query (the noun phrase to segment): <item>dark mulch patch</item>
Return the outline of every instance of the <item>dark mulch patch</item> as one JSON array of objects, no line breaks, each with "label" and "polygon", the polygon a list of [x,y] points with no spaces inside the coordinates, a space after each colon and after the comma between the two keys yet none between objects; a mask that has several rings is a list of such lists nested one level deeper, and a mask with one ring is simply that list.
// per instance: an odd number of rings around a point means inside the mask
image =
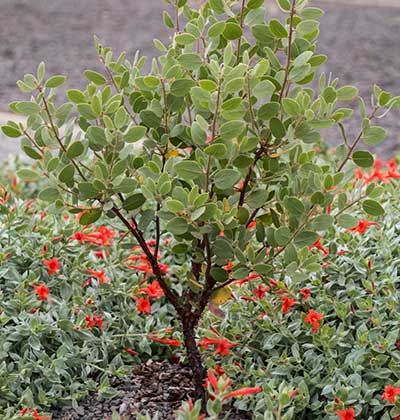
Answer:
[{"label": "dark mulch patch", "polygon": [[[188,400],[193,394],[193,389],[191,381],[191,372],[189,367],[171,363],[166,361],[161,362],[149,361],[133,368],[129,378],[125,379],[113,378],[110,382],[114,388],[119,391],[119,395],[111,399],[99,399],[96,392],[80,403],[80,412],[70,409],[54,412],[51,420],[104,420],[111,416],[113,411],[119,413],[124,420],[137,420],[137,414],[159,414],[159,420],[175,420],[174,413],[181,405],[183,401]],[[242,420],[251,419],[251,414],[233,409],[228,416],[229,420]]]}]

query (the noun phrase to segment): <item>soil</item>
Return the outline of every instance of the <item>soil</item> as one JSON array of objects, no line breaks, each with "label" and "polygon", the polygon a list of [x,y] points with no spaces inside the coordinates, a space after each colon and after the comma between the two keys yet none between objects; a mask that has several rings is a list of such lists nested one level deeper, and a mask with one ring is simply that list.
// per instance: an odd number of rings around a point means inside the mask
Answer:
[{"label": "soil", "polygon": [[[27,98],[15,87],[15,82],[27,72],[35,72],[39,61],[46,62],[48,74],[67,74],[69,78],[65,88],[82,87],[84,83],[83,70],[90,68],[101,70],[93,44],[93,33],[97,34],[105,45],[112,46],[116,54],[126,49],[130,58],[137,49],[150,58],[157,53],[152,41],[154,37],[166,41],[171,33],[161,25],[162,12],[167,6],[163,0],[1,0],[0,27],[0,107],[4,108],[9,101]],[[327,12],[321,20],[321,34],[318,51],[329,55],[329,61],[322,70],[332,73],[333,77],[339,77],[342,84],[356,84],[365,100],[369,99],[374,82],[384,89],[400,95],[400,7],[390,6],[399,0],[348,0],[339,2],[331,0],[313,0],[310,4],[321,7]],[[388,157],[400,150],[399,138],[400,126],[399,109],[379,121],[389,132],[389,139],[375,150],[381,157]],[[355,137],[359,129],[359,121],[355,120],[349,124],[349,139]],[[337,144],[340,135],[336,130],[328,134],[330,144]],[[272,0],[267,0],[266,4],[273,4]]]},{"label": "soil", "polygon": [[[111,399],[99,399],[97,394],[91,395],[80,403],[79,410],[69,409],[52,413],[52,420],[104,420],[111,417],[113,411],[119,414],[123,420],[136,420],[138,414],[142,414],[159,415],[159,420],[175,420],[174,413],[181,405],[183,401],[187,401],[193,394],[193,388],[191,382],[191,370],[187,367],[167,362],[156,362],[152,360],[134,367],[128,379],[124,380],[117,378],[110,380],[110,384],[119,391],[119,395]],[[233,409],[229,413],[229,420],[242,420],[251,419],[250,414]]]}]

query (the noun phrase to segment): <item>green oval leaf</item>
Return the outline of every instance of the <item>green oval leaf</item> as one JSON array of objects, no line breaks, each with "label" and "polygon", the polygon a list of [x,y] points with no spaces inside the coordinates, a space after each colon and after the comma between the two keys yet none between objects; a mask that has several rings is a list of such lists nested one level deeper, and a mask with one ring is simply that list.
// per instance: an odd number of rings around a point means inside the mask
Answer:
[{"label": "green oval leaf", "polygon": [[30,182],[38,180],[40,176],[38,173],[32,170],[28,169],[21,169],[17,171],[17,175],[21,180]]},{"label": "green oval leaf", "polygon": [[227,22],[223,33],[224,38],[228,40],[233,40],[237,39],[241,37],[243,32],[241,28],[238,24],[231,22]]},{"label": "green oval leaf", "polygon": [[128,211],[134,210],[140,207],[145,203],[146,199],[142,193],[135,193],[124,200],[123,204],[123,208]]},{"label": "green oval leaf", "polygon": [[145,135],[147,131],[147,128],[143,126],[133,126],[135,127],[131,127],[125,134],[124,133],[123,140],[128,143],[133,143],[138,141],[142,139]]},{"label": "green oval leaf", "polygon": [[379,204],[376,200],[368,199],[363,202],[362,206],[364,211],[368,214],[374,216],[380,216],[385,214],[385,210],[383,208],[380,203]]},{"label": "green oval leaf", "polygon": [[94,208],[96,209],[85,210],[82,214],[78,222],[82,225],[89,225],[95,222],[99,219],[102,214],[102,209],[100,208]]},{"label": "green oval leaf", "polygon": [[306,230],[301,232],[296,236],[294,242],[297,247],[311,246],[312,245],[318,240],[319,236],[316,232]]},{"label": "green oval leaf", "polygon": [[240,134],[244,129],[246,125],[247,124],[243,121],[239,120],[234,120],[226,123],[221,126],[220,131],[220,137],[224,139],[229,140],[238,137]]},{"label": "green oval leaf", "polygon": [[201,175],[203,174],[203,170],[199,163],[195,161],[189,160],[184,160],[175,164],[174,168],[179,177],[180,177],[184,180],[189,181],[197,178]]},{"label": "green oval leaf", "polygon": [[75,89],[70,89],[72,90],[68,90],[66,94],[69,100],[73,102],[78,104],[87,102],[86,99],[85,95],[79,90]]},{"label": "green oval leaf", "polygon": [[352,159],[357,166],[364,168],[368,168],[373,166],[374,160],[374,159],[371,153],[367,151],[360,150],[353,153]]},{"label": "green oval leaf", "polygon": [[355,217],[348,214],[342,214],[338,216],[337,221],[340,226],[344,228],[349,229],[355,228],[358,224],[359,220]]},{"label": "green oval leaf", "polygon": [[22,134],[21,133],[17,128],[10,126],[6,125],[1,127],[3,133],[8,137],[12,138],[16,138],[21,137]]},{"label": "green oval leaf", "polygon": [[241,174],[238,170],[234,169],[222,169],[216,173],[214,180],[215,186],[219,189],[223,190],[228,189],[232,187],[239,181],[241,177]]},{"label": "green oval leaf", "polygon": [[87,79],[97,85],[102,85],[106,83],[106,80],[104,76],[97,72],[91,70],[87,70],[83,72],[85,73],[84,74]]},{"label": "green oval leaf", "polygon": [[65,83],[66,79],[66,77],[61,75],[51,76],[46,82],[45,85],[46,88],[55,88]]}]

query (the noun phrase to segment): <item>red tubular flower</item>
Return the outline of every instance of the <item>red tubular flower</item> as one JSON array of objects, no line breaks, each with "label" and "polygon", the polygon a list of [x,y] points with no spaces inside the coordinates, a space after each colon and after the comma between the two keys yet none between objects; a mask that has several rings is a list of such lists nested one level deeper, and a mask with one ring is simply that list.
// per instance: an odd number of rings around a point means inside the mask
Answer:
[{"label": "red tubular flower", "polygon": [[279,286],[278,282],[273,279],[269,279],[269,282],[272,287],[279,287]]},{"label": "red tubular flower", "polygon": [[179,340],[175,340],[166,338],[160,338],[152,336],[148,337],[153,341],[159,342],[165,344],[177,347],[179,347],[181,346],[181,342]]},{"label": "red tubular flower", "polygon": [[145,265],[130,265],[128,266],[129,268],[144,272],[150,274],[152,273],[152,268],[147,264],[143,264]]},{"label": "red tubular flower", "polygon": [[59,261],[57,257],[53,257],[52,259],[48,260],[44,260],[43,264],[48,267],[48,274],[51,275],[52,275],[60,271],[60,265]]},{"label": "red tubular flower", "polygon": [[396,172],[397,167],[397,163],[395,159],[391,159],[386,165],[388,170],[386,177],[389,178],[400,178],[400,174]]},{"label": "red tubular flower", "polygon": [[28,414],[36,420],[47,420],[51,418],[48,416],[39,415],[36,409],[31,409],[26,407],[19,411],[21,416],[26,416],[24,415]]},{"label": "red tubular flower", "polygon": [[32,286],[35,290],[35,292],[40,300],[43,301],[49,298],[49,289],[43,284],[39,286],[34,284]]},{"label": "red tubular flower", "polygon": [[211,345],[216,345],[215,354],[225,355],[229,355],[230,353],[230,348],[237,346],[237,343],[230,343],[228,340],[220,338],[219,339],[213,338],[203,338],[199,343],[200,346],[206,349]]},{"label": "red tubular flower", "polygon": [[218,380],[212,371],[212,370],[209,369],[207,373],[207,378],[208,382],[212,387],[214,391],[215,394],[218,394]]},{"label": "red tubular flower", "polygon": [[265,285],[260,284],[253,292],[257,299],[263,299],[268,291],[269,291],[269,287],[263,286]]},{"label": "red tubular flower", "polygon": [[114,238],[116,234],[115,231],[109,229],[105,226],[100,226],[96,231],[88,233],[86,236],[86,240],[96,245],[98,245],[111,246]]},{"label": "red tubular flower", "polygon": [[75,232],[74,234],[70,236],[71,241],[72,240],[75,240],[81,243],[82,244],[84,243],[86,239],[86,235],[82,232]]},{"label": "red tubular flower", "polygon": [[311,295],[311,292],[309,288],[302,288],[300,291],[300,293],[303,297],[305,301],[307,301]]},{"label": "red tubular flower", "polygon": [[391,404],[394,404],[397,395],[400,395],[400,388],[393,387],[392,385],[386,385],[384,389],[384,391],[382,395],[382,399],[387,401]]},{"label": "red tubular flower", "polygon": [[129,354],[133,356],[137,355],[138,353],[131,348],[128,348],[124,350]]},{"label": "red tubular flower", "polygon": [[144,298],[139,298],[135,296],[133,298],[137,303],[136,311],[139,313],[151,314],[151,306],[150,301],[148,297]]},{"label": "red tubular flower", "polygon": [[247,225],[246,229],[248,229],[248,230],[253,228],[256,227],[256,223],[257,225],[256,221],[252,220],[254,221],[252,221]]},{"label": "red tubular flower", "polygon": [[310,309],[307,316],[304,318],[304,322],[309,324],[312,325],[312,330],[314,333],[318,330],[320,326],[320,322],[323,318],[323,314],[317,312],[311,309]]},{"label": "red tubular flower", "polygon": [[290,395],[290,399],[293,399],[298,393],[298,389],[293,389],[293,390]]},{"label": "red tubular flower", "polygon": [[355,412],[354,408],[350,407],[347,409],[340,410],[337,412],[337,416],[342,420],[354,420],[355,416]]},{"label": "red tubular flower", "polygon": [[100,330],[102,328],[103,324],[103,316],[101,313],[99,316],[93,315],[86,315],[85,318],[86,323],[87,321],[87,326],[86,326],[90,331],[93,327],[97,326]]},{"label": "red tubular flower", "polygon": [[246,388],[242,388],[231,392],[224,397],[224,399],[229,399],[233,397],[241,396],[250,394],[257,393],[262,391],[261,387],[250,387]]},{"label": "red tubular flower", "polygon": [[241,287],[248,282],[258,279],[261,276],[255,273],[251,273],[249,276],[237,281],[233,282],[233,284],[238,285]]},{"label": "red tubular flower", "polygon": [[309,249],[316,248],[321,251],[322,251],[324,255],[325,255],[329,254],[329,250],[322,245],[320,241],[321,241],[322,237],[319,237],[319,238],[314,244],[309,247]]},{"label": "red tubular flower", "polygon": [[221,376],[222,375],[226,373],[222,366],[218,365],[216,365],[215,370],[216,373]]},{"label": "red tubular flower", "polygon": [[368,227],[373,225],[377,225],[377,223],[372,221],[362,220],[360,220],[357,226],[353,228],[345,230],[347,231],[345,232],[349,232],[356,233],[365,234]]},{"label": "red tubular flower", "polygon": [[145,293],[150,298],[160,299],[164,294],[164,293],[159,284],[158,281],[154,281],[147,286],[147,287],[139,289],[140,294],[141,293]]},{"label": "red tubular flower", "polygon": [[297,300],[289,298],[285,295],[284,294],[281,298],[282,302],[282,308],[281,310],[282,314],[286,314],[288,313],[290,308],[295,305],[296,301]]},{"label": "red tubular flower", "polygon": [[98,271],[87,269],[86,272],[87,272],[98,279],[101,286],[102,285],[105,283],[110,284],[110,280],[109,278],[105,276],[105,274],[104,270]]},{"label": "red tubular flower", "polygon": [[231,261],[229,261],[229,263],[227,265],[223,266],[223,269],[227,271],[229,271],[234,267],[234,263]]}]

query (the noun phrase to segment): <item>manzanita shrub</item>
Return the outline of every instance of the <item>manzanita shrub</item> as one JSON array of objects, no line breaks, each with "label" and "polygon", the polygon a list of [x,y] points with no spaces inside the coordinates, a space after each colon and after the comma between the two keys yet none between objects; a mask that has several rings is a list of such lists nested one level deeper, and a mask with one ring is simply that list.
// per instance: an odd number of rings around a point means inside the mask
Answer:
[{"label": "manzanita shrub", "polygon": [[[152,61],[150,73],[144,73],[145,58],[137,55],[130,62],[124,52],[118,57],[96,40],[96,46],[104,71],[85,70],[84,74],[89,83],[84,91],[73,89],[67,91],[68,102],[61,104],[56,100],[56,88],[64,83],[65,76],[45,77],[45,65],[39,65],[37,75],[28,74],[18,84],[22,91],[32,95],[29,101],[10,103],[11,110],[28,116],[26,124],[9,123],[1,129],[9,137],[23,137],[22,146],[26,154],[37,161],[35,169],[23,169],[18,176],[30,182],[46,176],[49,185],[39,193],[39,198],[48,202],[48,212],[80,214],[81,225],[91,225],[104,214],[133,236],[144,255],[146,265],[180,321],[196,389],[196,397],[205,403],[204,381],[206,374],[196,340],[196,331],[207,305],[218,315],[216,305],[231,296],[229,285],[239,279],[258,276],[266,283],[276,276],[285,275],[294,281],[305,278],[319,266],[320,256],[313,253],[312,247],[321,248],[320,233],[339,225],[347,229],[355,228],[359,222],[348,213],[357,206],[370,216],[381,216],[385,212],[378,200],[382,190],[374,184],[355,197],[349,186],[355,165],[367,168],[374,164],[370,152],[355,149],[359,144],[376,145],[386,138],[385,130],[375,125],[376,119],[400,104],[399,99],[375,85],[369,112],[354,86],[340,86],[339,81],[321,74],[318,83],[312,83],[327,57],[315,52],[322,10],[307,6],[307,0],[276,0],[285,18],[265,21],[264,0],[209,0],[194,8],[185,0],[168,1],[174,9],[174,19],[165,11],[164,22],[173,31],[169,46],[156,39],[155,44],[162,54]],[[343,142],[327,159],[322,160],[318,150],[325,149],[321,129],[335,127]],[[179,275],[169,275],[160,253],[160,243],[166,239],[170,241],[171,251],[180,262]],[[352,117],[353,109],[345,106],[357,99],[362,125],[356,139],[347,139],[345,122]],[[305,321],[317,332],[322,317],[317,311],[307,313]],[[148,304],[138,299],[138,305]]]}]

